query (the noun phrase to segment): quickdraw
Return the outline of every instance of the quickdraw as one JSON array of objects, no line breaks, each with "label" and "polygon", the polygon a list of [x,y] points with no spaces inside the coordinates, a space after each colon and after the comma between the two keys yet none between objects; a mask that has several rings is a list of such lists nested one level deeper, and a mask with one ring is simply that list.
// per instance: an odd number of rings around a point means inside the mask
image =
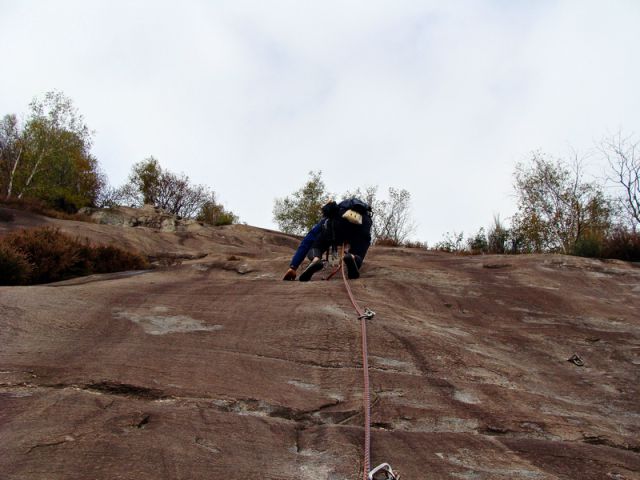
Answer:
[{"label": "quickdraw", "polygon": [[584,362],[582,358],[577,354],[574,353],[567,361],[568,361],[580,367],[584,366]]},{"label": "quickdraw", "polygon": [[400,480],[399,474],[397,477],[394,473],[391,467],[388,463],[384,463],[374,468],[374,469],[369,472],[368,476],[368,480]]},{"label": "quickdraw", "polygon": [[366,307],[362,315],[359,316],[358,319],[364,319],[368,320],[372,319],[375,315],[375,312]]}]

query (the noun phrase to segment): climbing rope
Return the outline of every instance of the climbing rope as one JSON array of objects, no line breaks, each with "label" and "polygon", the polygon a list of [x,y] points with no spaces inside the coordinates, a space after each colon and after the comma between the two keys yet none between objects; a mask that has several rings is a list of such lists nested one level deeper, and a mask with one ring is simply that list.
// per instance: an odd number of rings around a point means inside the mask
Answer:
[{"label": "climbing rope", "polygon": [[367,340],[366,321],[372,319],[375,313],[368,308],[362,310],[356,301],[354,297],[345,273],[346,266],[343,266],[345,249],[343,245],[341,253],[342,261],[339,267],[326,279],[329,280],[338,270],[342,270],[342,276],[346,290],[351,302],[355,309],[361,322],[362,353],[364,389],[363,389],[364,423],[365,436],[364,443],[364,464],[363,466],[364,480],[373,480],[375,475],[379,472],[386,476],[374,478],[383,478],[389,480],[397,480],[400,478],[395,476],[389,464],[384,463],[370,471],[370,447],[371,443],[370,418],[370,394],[368,364],[368,355]]},{"label": "climbing rope", "polygon": [[[364,444],[364,480],[369,480],[370,454],[370,394],[369,385],[368,362],[367,336],[366,327],[366,317],[354,298],[345,273],[346,268],[342,268],[342,275],[345,287],[349,297],[356,311],[361,322],[362,353],[363,359],[363,370],[364,388],[363,392],[364,420],[365,437]],[[344,257],[344,247],[342,253]]]},{"label": "climbing rope", "polygon": [[340,263],[326,278],[325,280],[331,280],[335,274],[337,274],[342,268],[342,263]]}]

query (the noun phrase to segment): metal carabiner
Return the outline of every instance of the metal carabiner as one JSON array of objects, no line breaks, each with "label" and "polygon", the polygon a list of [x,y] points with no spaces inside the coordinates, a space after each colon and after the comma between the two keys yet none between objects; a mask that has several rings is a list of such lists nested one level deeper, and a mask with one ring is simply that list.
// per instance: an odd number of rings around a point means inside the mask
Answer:
[{"label": "metal carabiner", "polygon": [[584,362],[583,360],[578,354],[574,353],[567,361],[568,361],[580,367],[584,366]]},{"label": "metal carabiner", "polygon": [[388,463],[382,463],[369,472],[368,477],[369,480],[399,480],[399,476],[395,475],[391,467]]},{"label": "metal carabiner", "polygon": [[373,318],[376,314],[376,313],[368,308],[365,308],[364,313],[357,318],[360,319],[364,319],[369,320]]}]

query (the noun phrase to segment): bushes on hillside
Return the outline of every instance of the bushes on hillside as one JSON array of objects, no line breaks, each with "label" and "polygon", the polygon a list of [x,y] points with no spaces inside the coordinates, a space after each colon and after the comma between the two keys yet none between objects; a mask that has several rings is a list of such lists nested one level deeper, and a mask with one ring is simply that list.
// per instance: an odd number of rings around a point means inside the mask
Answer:
[{"label": "bushes on hillside", "polygon": [[226,210],[223,206],[217,203],[213,199],[204,203],[201,207],[196,219],[201,222],[210,225],[217,226],[230,225],[238,222],[238,217],[231,212]]},{"label": "bushes on hillside", "polygon": [[0,240],[0,285],[15,285],[47,283],[95,273],[106,273],[127,270],[148,268],[148,262],[141,255],[113,246],[92,246],[86,241],[82,241],[64,234],[57,229],[47,227],[13,232]]},{"label": "bushes on hillside", "polygon": [[391,238],[387,237],[379,237],[375,239],[374,244],[377,246],[394,247],[398,247],[402,246],[401,243]]},{"label": "bushes on hillside", "polygon": [[27,256],[23,253],[18,251],[9,245],[0,242],[0,284],[7,285],[21,285],[27,283],[32,273],[32,264],[28,261]]},{"label": "bushes on hillside", "polygon": [[7,222],[5,223],[11,222],[15,220],[15,216],[13,213],[6,211],[0,209],[0,222]]},{"label": "bushes on hillside", "polygon": [[81,260],[86,258],[86,254],[81,256],[77,254],[81,246],[78,242],[63,235],[57,230],[48,228],[32,229],[14,232],[5,237],[4,242],[16,251],[25,255],[31,266],[30,283],[42,283],[61,280],[73,276],[72,272],[82,275],[87,268],[82,265]]},{"label": "bushes on hillside", "polygon": [[[25,211],[53,218],[86,222],[93,223],[93,220],[89,216],[79,213],[69,213],[52,207],[43,201],[35,198],[25,198],[21,199],[15,198],[8,199],[0,199],[0,206],[5,206],[13,209]],[[1,211],[0,213],[0,221],[4,221],[2,219],[3,216]]]},{"label": "bushes on hillside", "polygon": [[373,244],[377,246],[392,247],[400,247],[420,249],[427,249],[428,247],[427,243],[416,240],[414,241],[408,240],[400,242],[393,238],[387,237],[378,237],[374,240]]},{"label": "bushes on hillside", "polygon": [[92,247],[92,252],[90,252],[91,267],[92,273],[107,273],[117,271],[134,270],[148,268],[149,264],[147,260],[138,253],[130,252],[111,245],[100,245],[102,246]]},{"label": "bushes on hillside", "polygon": [[617,228],[612,231],[602,245],[602,257],[607,258],[612,258],[629,261],[640,262],[640,234],[624,228]]},{"label": "bushes on hillside", "polygon": [[[586,230],[576,241],[568,254],[583,257],[605,259],[616,259],[635,262],[640,262],[640,234],[624,226],[618,225],[607,232]],[[435,250],[461,254],[518,254],[531,253],[532,250],[522,246],[521,233],[515,229],[507,229],[501,226],[499,228],[494,225],[485,236],[483,227],[473,237],[468,237],[465,244],[463,240],[463,234],[447,233],[442,241],[435,245]]]}]

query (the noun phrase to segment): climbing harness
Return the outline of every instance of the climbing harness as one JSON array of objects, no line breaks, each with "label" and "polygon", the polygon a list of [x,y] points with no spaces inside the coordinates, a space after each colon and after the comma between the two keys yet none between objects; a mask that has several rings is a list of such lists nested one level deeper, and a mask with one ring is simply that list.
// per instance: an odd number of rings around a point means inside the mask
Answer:
[{"label": "climbing harness", "polygon": [[[342,261],[340,267],[332,273],[328,279],[335,274],[338,270],[342,270],[342,276],[346,290],[353,306],[358,314],[358,318],[361,322],[362,351],[363,359],[363,371],[364,389],[363,394],[365,431],[364,460],[363,471],[364,469],[364,480],[399,480],[399,476],[396,476],[388,463],[384,463],[370,470],[370,439],[371,435],[370,428],[370,394],[369,383],[366,320],[371,320],[376,313],[366,307],[363,311],[356,301],[350,287],[345,272],[346,266],[342,268]],[[340,258],[344,258],[345,249],[343,245]]]}]

